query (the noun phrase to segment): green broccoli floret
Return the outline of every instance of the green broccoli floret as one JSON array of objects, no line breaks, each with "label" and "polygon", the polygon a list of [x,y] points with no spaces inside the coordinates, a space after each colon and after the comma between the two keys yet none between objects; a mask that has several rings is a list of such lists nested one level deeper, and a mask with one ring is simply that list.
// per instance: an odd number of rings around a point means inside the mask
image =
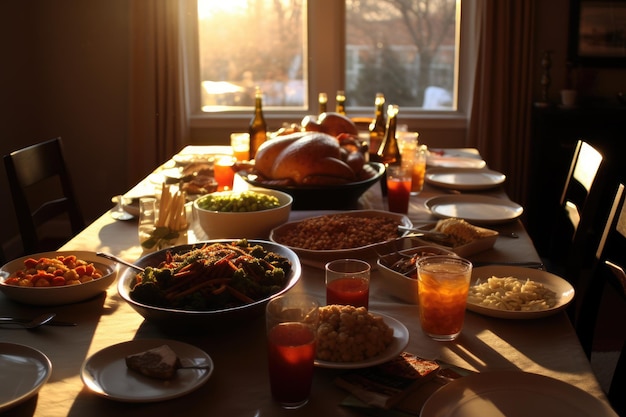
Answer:
[{"label": "green broccoli floret", "polygon": [[131,299],[143,304],[156,306],[159,307],[163,307],[167,306],[168,302],[163,291],[160,289],[158,284],[154,281],[147,281],[137,285],[130,291],[130,295]]},{"label": "green broccoli floret", "polygon": [[291,271],[292,266],[289,260],[285,257],[274,252],[267,252],[266,256],[263,259],[274,267],[279,268],[283,270],[286,275]]}]

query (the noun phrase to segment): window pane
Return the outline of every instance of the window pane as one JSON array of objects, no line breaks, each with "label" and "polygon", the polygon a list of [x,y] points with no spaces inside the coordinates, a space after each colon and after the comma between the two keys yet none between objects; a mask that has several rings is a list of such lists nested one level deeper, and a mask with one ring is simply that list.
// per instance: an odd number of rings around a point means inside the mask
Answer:
[{"label": "window pane", "polygon": [[206,112],[233,109],[240,106],[254,106],[254,86],[260,86],[264,95],[264,107],[278,106],[297,109],[303,108],[307,102],[308,82],[306,64],[306,0],[198,0],[200,76],[202,87],[202,110]]},{"label": "window pane", "polygon": [[431,109],[456,109],[458,54],[458,17],[456,0],[346,0],[346,90],[349,107],[372,106],[377,92],[384,92],[387,102],[404,107]]}]

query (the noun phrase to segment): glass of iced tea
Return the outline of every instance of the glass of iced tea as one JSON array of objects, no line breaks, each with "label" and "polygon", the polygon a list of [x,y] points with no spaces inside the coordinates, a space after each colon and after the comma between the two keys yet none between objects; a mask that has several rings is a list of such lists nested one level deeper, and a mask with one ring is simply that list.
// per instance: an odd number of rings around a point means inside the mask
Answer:
[{"label": "glass of iced tea", "polygon": [[266,317],[268,348],[268,359],[270,386],[273,399],[285,409],[295,409],[304,406],[308,401],[311,389],[316,351],[316,333],[319,317],[319,304],[317,300],[304,294],[287,294],[273,299],[266,305]]},{"label": "glass of iced tea", "polygon": [[421,258],[417,261],[418,301],[419,316],[422,329],[428,336],[438,341],[451,341],[457,338],[461,331],[464,321],[466,305],[472,269],[472,265],[470,261],[456,256],[442,255]]},{"label": "glass of iced tea", "polygon": [[328,262],[325,266],[326,294],[327,301],[327,305],[337,304],[368,308],[369,292],[370,272],[371,268],[369,263],[358,259],[341,259]]}]

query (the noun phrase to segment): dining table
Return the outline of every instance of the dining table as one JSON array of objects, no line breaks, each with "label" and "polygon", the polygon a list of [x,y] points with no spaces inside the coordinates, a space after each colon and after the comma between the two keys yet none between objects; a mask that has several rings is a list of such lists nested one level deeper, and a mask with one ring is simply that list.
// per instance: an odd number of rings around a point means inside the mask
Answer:
[{"label": "dining table", "polygon": [[[33,330],[0,329],[0,341],[28,346],[43,352],[53,365],[50,377],[33,397],[5,411],[5,416],[69,417],[128,416],[242,416],[251,417],[295,415],[308,416],[411,415],[364,407],[334,382],[346,369],[315,367],[309,403],[297,410],[285,410],[272,400],[268,378],[265,320],[263,315],[217,329],[194,329],[179,332],[162,328],[146,320],[121,298],[115,284],[93,299],[74,304],[51,307],[34,306],[18,303],[0,293],[0,316],[33,317],[44,312],[54,312],[58,320],[74,322],[77,326],[59,326],[45,325]],[[498,318],[467,311],[462,332],[455,341],[438,343],[425,335],[420,326],[417,305],[397,299],[387,292],[380,270],[374,265],[371,273],[369,311],[393,317],[407,328],[409,337],[405,351],[425,359],[436,360],[471,372],[518,371],[545,376],[565,383],[580,390],[581,395],[590,395],[605,407],[608,402],[594,374],[565,312],[535,319],[517,320]],[[113,345],[140,339],[176,340],[196,347],[209,354],[215,368],[207,381],[184,395],[161,401],[123,401],[96,394],[81,380],[81,366],[94,354]],[[58,250],[65,251],[79,250],[109,253],[131,263],[144,256],[138,238],[136,220],[116,221],[108,210]],[[508,221],[486,226],[500,233],[492,248],[467,256],[475,265],[527,263],[541,263],[540,258],[519,217]],[[502,185],[484,190],[468,191],[435,186],[427,182],[419,194],[411,196],[408,217],[415,224],[438,221],[424,203],[434,196],[466,194],[488,196],[510,201]],[[324,266],[302,259],[302,277],[291,291],[305,293],[317,298],[322,306],[325,300]],[[187,146],[135,186],[129,193],[153,187],[160,172],[172,168],[181,156],[228,151],[227,147]],[[386,210],[386,198],[377,182],[360,197],[358,209]],[[191,212],[188,239],[191,244],[210,239],[202,230]],[[482,159],[476,149],[441,149],[437,155]],[[291,210],[290,221],[333,212],[324,210]],[[237,176],[233,188],[247,188],[247,183]],[[3,380],[0,371],[3,390],[11,383]],[[418,404],[412,414],[420,415]],[[127,267],[120,264],[119,275]]]}]

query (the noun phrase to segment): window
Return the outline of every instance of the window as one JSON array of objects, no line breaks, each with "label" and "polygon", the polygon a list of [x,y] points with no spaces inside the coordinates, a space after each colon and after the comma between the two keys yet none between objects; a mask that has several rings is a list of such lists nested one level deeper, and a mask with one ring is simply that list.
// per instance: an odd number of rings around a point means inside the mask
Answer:
[{"label": "window", "polygon": [[197,0],[196,32],[197,56],[188,62],[198,69],[189,71],[188,86],[192,113],[198,118],[249,115],[255,86],[260,85],[264,93],[264,106],[268,113],[297,116],[316,112],[318,92],[327,92],[329,99],[329,111],[334,108],[335,90],[346,90],[348,114],[371,115],[376,92],[384,92],[388,103],[400,104],[403,113],[412,112],[418,114],[434,110],[441,114],[454,113],[459,109],[459,69],[461,21],[460,0],[343,0],[236,0]]}]

